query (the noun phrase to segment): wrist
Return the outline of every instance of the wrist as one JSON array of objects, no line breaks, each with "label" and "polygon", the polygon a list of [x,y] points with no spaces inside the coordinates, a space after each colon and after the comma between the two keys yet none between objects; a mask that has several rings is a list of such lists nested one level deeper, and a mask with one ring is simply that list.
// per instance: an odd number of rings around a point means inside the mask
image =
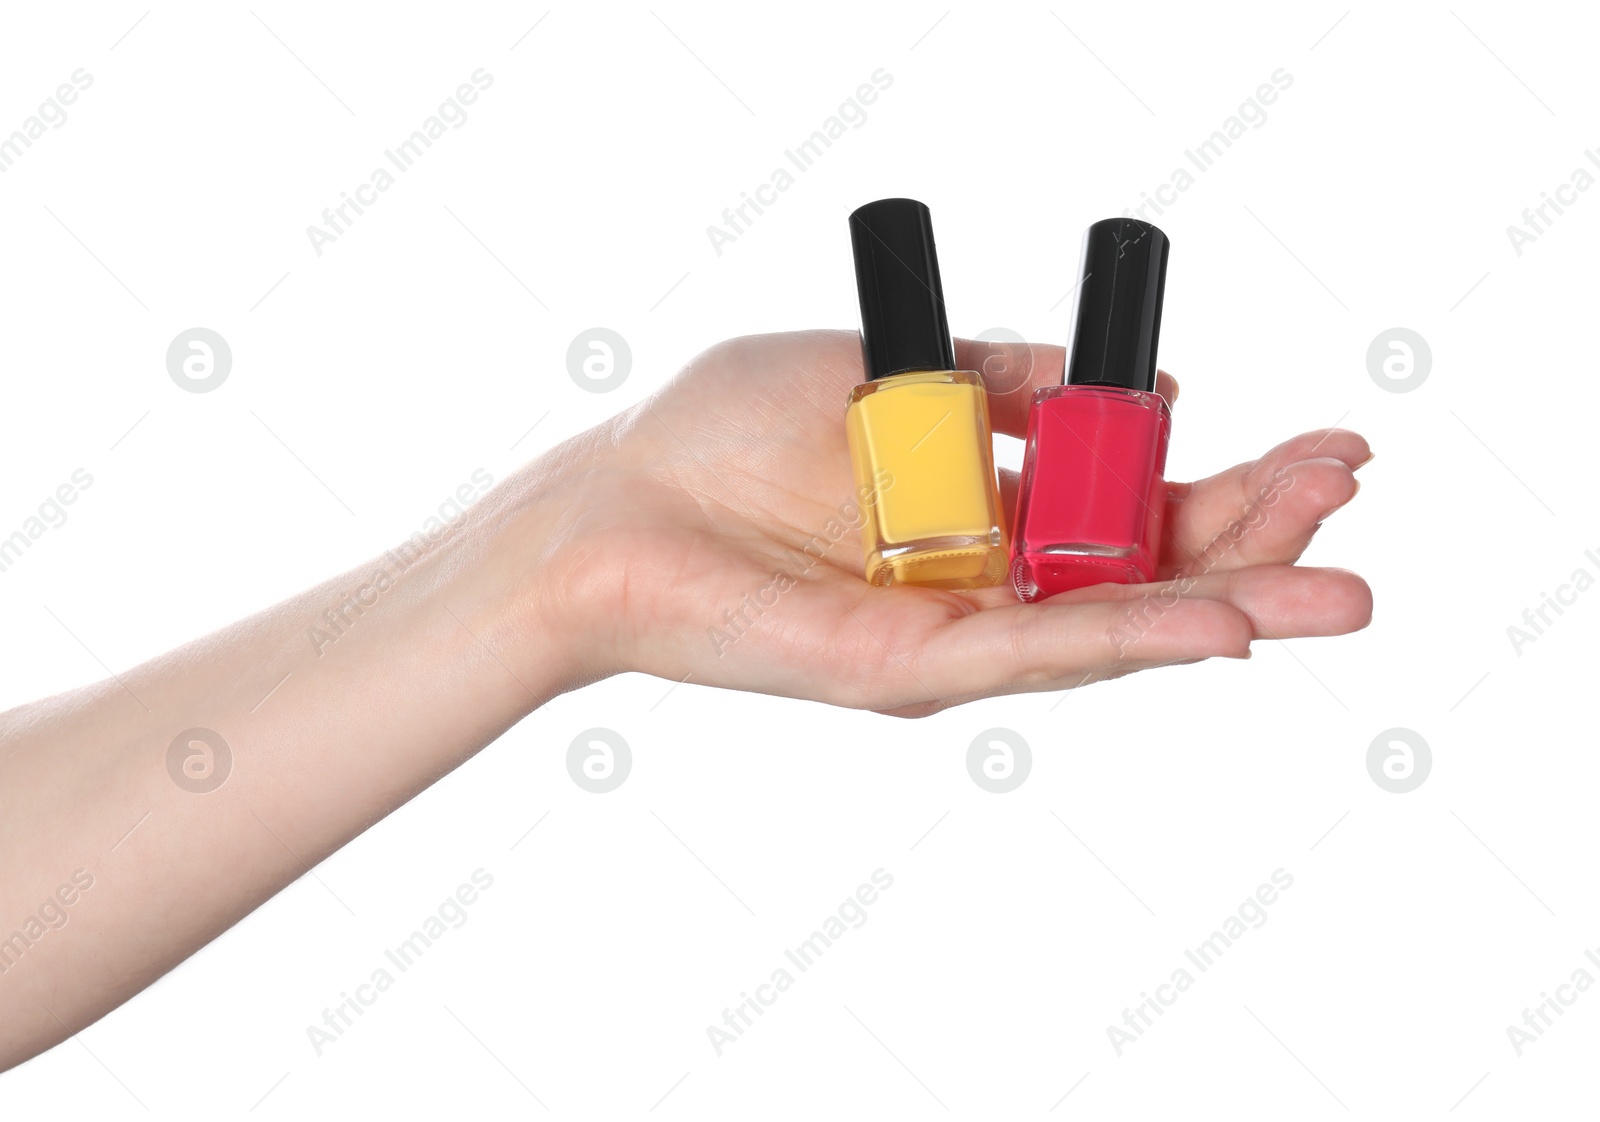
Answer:
[{"label": "wrist", "polygon": [[442,600],[482,651],[498,662],[509,696],[524,714],[556,696],[621,671],[604,624],[613,614],[602,605],[595,573],[585,555],[583,490],[590,475],[579,438],[520,468],[479,500],[443,562]]}]

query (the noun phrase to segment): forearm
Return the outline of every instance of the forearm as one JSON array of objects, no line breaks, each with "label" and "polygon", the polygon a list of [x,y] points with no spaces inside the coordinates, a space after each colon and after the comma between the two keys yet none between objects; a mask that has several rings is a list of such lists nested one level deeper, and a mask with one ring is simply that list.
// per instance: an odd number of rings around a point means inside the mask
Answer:
[{"label": "forearm", "polygon": [[[153,981],[360,832],[485,746],[531,709],[588,675],[552,635],[529,636],[548,623],[539,610],[537,553],[524,544],[550,532],[551,522],[535,468],[491,492],[437,542],[414,541],[270,609],[107,681],[0,714],[0,1071],[87,1025]],[[229,759],[182,734],[195,728],[217,733]]]}]

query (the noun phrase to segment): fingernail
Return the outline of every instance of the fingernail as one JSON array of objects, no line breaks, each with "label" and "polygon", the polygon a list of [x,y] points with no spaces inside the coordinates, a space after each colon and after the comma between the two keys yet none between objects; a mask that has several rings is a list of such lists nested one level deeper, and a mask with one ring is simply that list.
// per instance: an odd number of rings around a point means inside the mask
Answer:
[{"label": "fingernail", "polygon": [[1375,458],[1376,453],[1369,450],[1369,454],[1365,459],[1354,465],[1352,465],[1351,471],[1357,470],[1369,463]]},{"label": "fingernail", "polygon": [[1320,514],[1316,520],[1319,524],[1324,521],[1334,513],[1346,506],[1354,499],[1361,489],[1361,484],[1359,480],[1356,480],[1354,489],[1348,498],[1330,507]]}]

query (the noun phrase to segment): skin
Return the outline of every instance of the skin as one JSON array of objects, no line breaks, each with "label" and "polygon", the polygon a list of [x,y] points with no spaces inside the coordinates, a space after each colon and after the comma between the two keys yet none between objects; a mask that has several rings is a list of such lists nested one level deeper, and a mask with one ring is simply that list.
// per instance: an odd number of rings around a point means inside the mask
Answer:
[{"label": "skin", "polygon": [[[95,879],[23,953],[0,946],[0,1071],[43,1051],[126,1001],[362,831],[453,769],[550,698],[623,671],[915,717],[994,694],[1067,689],[1156,666],[1215,657],[1247,658],[1253,640],[1352,633],[1371,620],[1370,589],[1352,572],[1294,565],[1322,521],[1356,495],[1354,471],[1372,455],[1361,436],[1338,429],[1305,434],[1204,481],[1171,485],[1158,582],[1084,589],[1025,606],[1005,587],[965,593],[865,585],[859,535],[849,530],[813,564],[801,552],[853,498],[842,416],[846,394],[863,376],[854,333],[817,331],[733,339],[705,351],[651,398],[541,456],[488,493],[386,591],[318,655],[306,635],[372,577],[377,561],[117,676],[0,715],[0,940],[55,899],[79,868]],[[985,371],[995,431],[1023,436],[1031,389],[1061,382],[1062,349],[960,343],[958,366]],[[190,727],[218,730],[232,751],[223,786],[201,795],[178,786],[169,771],[169,744]],[[795,582],[719,650],[712,631],[782,571]],[[1264,517],[1246,517],[1263,486],[1276,488]],[[1159,389],[1172,402],[1178,387],[1163,373]],[[1017,481],[1001,480],[1008,505]]]}]

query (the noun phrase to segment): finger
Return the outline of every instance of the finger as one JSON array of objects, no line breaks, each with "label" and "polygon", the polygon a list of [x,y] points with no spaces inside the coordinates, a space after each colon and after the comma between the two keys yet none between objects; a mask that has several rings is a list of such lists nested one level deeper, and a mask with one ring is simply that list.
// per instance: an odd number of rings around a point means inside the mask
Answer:
[{"label": "finger", "polygon": [[1127,603],[1121,600],[1069,603],[1016,604],[975,611],[944,623],[900,659],[930,700],[946,706],[983,696],[1064,688],[1132,661],[1163,662],[1219,656],[1246,658],[1253,633],[1249,617],[1225,600],[1194,596],[1178,597],[1140,632],[1138,655],[1125,651]]},{"label": "finger", "polygon": [[1176,379],[1164,370],[1158,370],[1157,377],[1156,391],[1164,398],[1170,408],[1175,407],[1179,392],[1179,385]]},{"label": "finger", "polygon": [[1372,456],[1366,441],[1356,433],[1341,430],[1328,430],[1300,435],[1278,446],[1262,458],[1193,484],[1170,484],[1162,555],[1157,572],[1162,576],[1238,568],[1249,565],[1287,563],[1299,558],[1320,522],[1353,498],[1359,488],[1352,472]]},{"label": "finger", "polygon": [[[1253,639],[1280,639],[1347,634],[1366,627],[1372,616],[1372,593],[1364,579],[1345,569],[1265,565],[1141,585],[1102,585],[1062,594],[1042,602],[1046,604],[1099,602],[1122,605],[1120,628],[1125,634],[1142,635],[1146,618],[1156,618],[1174,602],[1195,598],[1223,601],[1242,613],[1250,622]],[[1149,660],[1160,656],[1162,651],[1127,651]]]},{"label": "finger", "polygon": [[[983,376],[993,431],[1020,438],[1025,436],[1033,393],[1038,389],[1062,384],[1064,380],[1065,351],[1063,347],[1037,343],[956,339],[955,344],[956,363],[960,369],[977,371]],[[1156,390],[1173,406],[1179,392],[1176,380],[1165,371],[1158,371]]]},{"label": "finger", "polygon": [[1360,577],[1345,570],[1266,566],[1148,585],[1103,585],[1063,594],[1040,603],[979,610],[945,623],[899,661],[932,703],[944,707],[982,696],[1068,688],[1147,667],[1214,657],[1248,658],[1251,641],[1346,634],[1366,627],[1372,616],[1371,590]]},{"label": "finger", "polygon": [[[1203,658],[1187,658],[1161,662],[1127,661],[1114,667],[1077,676],[1050,687],[1039,687],[1034,691],[1068,690],[1112,680],[1144,671],[1196,664],[1207,660]],[[922,701],[904,705],[874,710],[882,715],[906,718],[920,718],[935,714],[951,706],[955,702]],[[978,700],[977,695],[963,700]],[[1010,692],[1015,693],[1024,691],[1015,690]],[[1250,658],[1248,653],[1243,657]]]},{"label": "finger", "polygon": [[960,369],[976,371],[983,375],[992,427],[995,432],[1017,437],[1025,437],[1029,409],[1034,389],[1061,384],[1063,380],[1064,351],[1062,347],[1036,343],[993,341],[978,341],[959,339],[955,341],[956,362]]},{"label": "finger", "polygon": [[1291,563],[1299,559],[1324,521],[1356,496],[1359,486],[1347,464],[1331,458],[1304,461],[1273,472],[1243,500],[1230,505],[1205,500],[1195,505],[1193,492],[1189,501],[1168,505],[1176,526],[1166,537],[1158,576],[1163,579],[1181,575],[1230,570],[1254,565]]}]

